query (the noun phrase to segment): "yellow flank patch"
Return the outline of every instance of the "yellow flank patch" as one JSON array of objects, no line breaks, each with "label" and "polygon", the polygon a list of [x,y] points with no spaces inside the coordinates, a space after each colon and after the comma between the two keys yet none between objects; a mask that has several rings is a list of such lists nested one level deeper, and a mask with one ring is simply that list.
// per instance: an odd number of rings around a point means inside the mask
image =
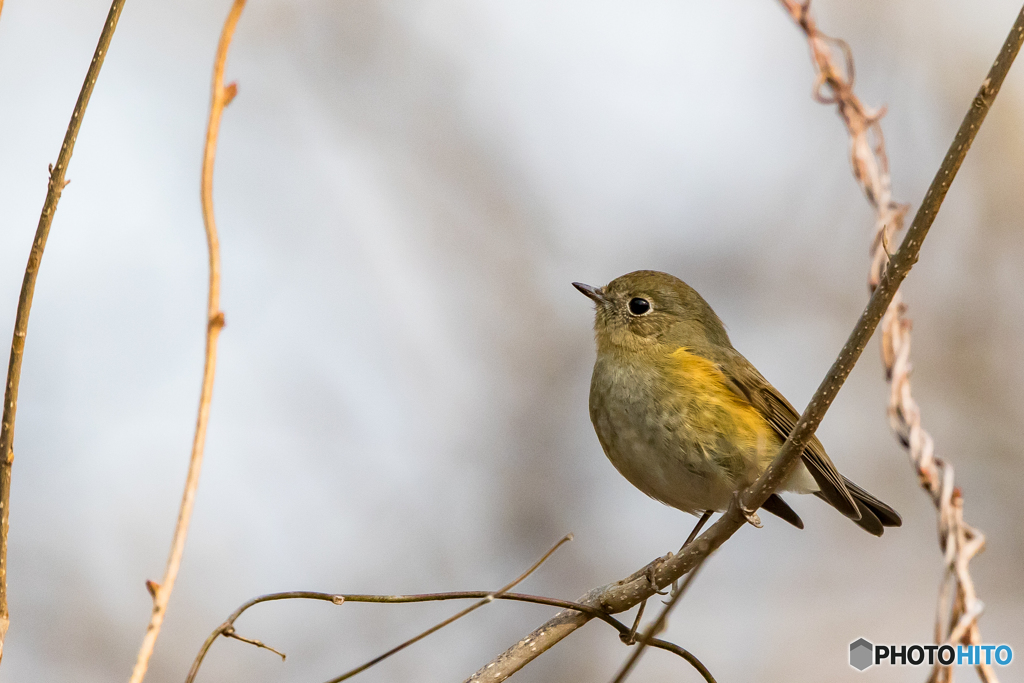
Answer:
[{"label": "yellow flank patch", "polygon": [[757,452],[763,457],[771,457],[774,453],[766,453],[765,449],[772,443],[774,433],[758,410],[729,388],[726,377],[715,363],[691,352],[687,347],[681,347],[669,354],[668,373],[681,395],[677,397],[685,404],[686,420],[692,429],[709,437],[716,435],[723,436],[740,451]]}]

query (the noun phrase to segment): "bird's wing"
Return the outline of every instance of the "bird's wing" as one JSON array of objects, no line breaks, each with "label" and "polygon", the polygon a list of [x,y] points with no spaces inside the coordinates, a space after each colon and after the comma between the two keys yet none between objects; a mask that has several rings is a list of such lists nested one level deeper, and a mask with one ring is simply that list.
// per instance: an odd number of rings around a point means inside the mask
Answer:
[{"label": "bird's wing", "polygon": [[[719,367],[725,376],[730,389],[753,406],[768,422],[783,441],[788,438],[800,416],[790,403],[737,351],[730,354],[729,363],[719,363]],[[842,477],[827,455],[821,442],[813,435],[802,453],[803,462],[818,485],[822,497],[843,514],[856,521],[862,515]]]}]

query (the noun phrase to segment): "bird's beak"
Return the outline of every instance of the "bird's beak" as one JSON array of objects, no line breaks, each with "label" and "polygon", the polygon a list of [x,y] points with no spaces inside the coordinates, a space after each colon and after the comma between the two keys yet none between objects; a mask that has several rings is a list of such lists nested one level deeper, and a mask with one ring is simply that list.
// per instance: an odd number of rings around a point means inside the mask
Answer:
[{"label": "bird's beak", "polygon": [[583,294],[594,301],[599,304],[604,304],[606,301],[602,288],[598,288],[585,284],[577,282],[573,282],[572,285]]}]

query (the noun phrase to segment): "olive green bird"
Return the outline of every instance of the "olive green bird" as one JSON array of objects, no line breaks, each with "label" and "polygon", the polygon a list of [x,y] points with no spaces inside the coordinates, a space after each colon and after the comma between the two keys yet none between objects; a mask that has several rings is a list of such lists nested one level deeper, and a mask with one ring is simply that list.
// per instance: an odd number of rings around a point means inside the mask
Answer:
[{"label": "olive green bird", "polygon": [[[643,493],[672,507],[695,514],[726,510],[736,492],[754,482],[776,455],[800,416],[789,402],[732,345],[720,318],[697,292],[676,277],[656,271],[637,271],[618,278],[602,288],[572,283],[596,303],[595,332],[597,351],[589,398],[590,416],[603,450],[616,469]],[[838,473],[817,437],[812,437],[798,465],[779,490],[814,494],[872,534],[881,536],[885,527],[900,527],[901,519],[896,511]],[[771,495],[761,508],[802,529],[803,521],[778,494]]]}]

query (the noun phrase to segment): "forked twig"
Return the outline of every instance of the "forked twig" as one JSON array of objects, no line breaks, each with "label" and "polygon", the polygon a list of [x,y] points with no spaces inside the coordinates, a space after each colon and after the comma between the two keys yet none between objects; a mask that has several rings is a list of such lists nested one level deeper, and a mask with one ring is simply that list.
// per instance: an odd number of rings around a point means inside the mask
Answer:
[{"label": "forked twig", "polygon": [[[388,656],[461,617],[473,610],[493,600],[511,600],[577,610],[607,623],[617,630],[621,639],[626,640],[631,630],[613,617],[596,608],[559,599],[509,592],[514,585],[524,579],[544,562],[561,545],[571,539],[571,534],[561,540],[532,567],[515,581],[497,592],[468,591],[406,595],[334,594],[318,592],[296,591],[270,594],[251,599],[242,605],[208,636],[196,657],[186,679],[186,683],[193,683],[200,667],[214,641],[220,636],[231,637],[273,651],[284,659],[285,655],[259,641],[241,637],[235,631],[234,625],[238,618],[251,607],[266,602],[282,600],[303,599],[326,601],[339,605],[349,602],[388,604],[415,603],[477,598],[480,602],[389,652]],[[673,653],[688,661],[704,678],[707,683],[717,683],[709,671],[694,655],[678,645],[656,638],[650,638],[648,644]],[[366,665],[344,675],[341,680],[365,669]],[[373,663],[382,660],[383,656],[375,659]]]},{"label": "forked twig", "polygon": [[224,69],[228,51],[239,17],[245,5],[245,0],[234,0],[221,34],[214,65],[211,106],[202,167],[201,194],[202,210],[209,254],[209,286],[205,360],[199,409],[186,483],[164,575],[160,584],[147,583],[153,595],[153,606],[150,618],[129,683],[141,683],[145,676],[166,612],[167,607],[180,566],[200,475],[216,366],[217,342],[224,323],[224,316],[220,309],[220,258],[212,195],[213,174],[217,140],[222,112],[236,94],[236,84],[224,85]]},{"label": "forked twig", "polygon": [[[2,659],[4,641],[9,625],[9,615],[7,595],[7,543],[9,524],[9,507],[14,433],[21,368],[35,284],[43,253],[59,199],[66,184],[65,175],[90,98],[106,55],[125,0],[113,0],[78,98],[55,165],[50,167],[48,189],[25,271],[17,309],[6,384],[0,431],[0,659]],[[0,0],[0,11],[4,1]]]},{"label": "forked twig", "polygon": [[[675,556],[660,559],[620,582],[594,589],[578,600],[582,604],[600,607],[611,614],[630,608],[653,594],[654,589],[666,586],[684,574],[721,545],[747,521],[743,510],[755,511],[786,477],[851,371],[901,284],[918,258],[921,246],[963,161],[1001,86],[1009,67],[1020,48],[1020,36],[1024,29],[1024,17],[1022,13],[960,126],[898,250],[889,260],[878,284],[848,339],[799,420],[767,471],[749,488],[741,493],[722,517],[707,531]],[[580,612],[564,610],[475,673],[468,681],[495,683],[504,680],[587,622],[591,616]]]},{"label": "forked twig", "polygon": [[[934,441],[921,425],[920,410],[911,393],[910,333],[912,324],[900,291],[896,293],[882,320],[882,357],[890,387],[888,412],[891,429],[908,452],[921,484],[937,509],[939,540],[944,555],[945,575],[940,589],[935,628],[936,643],[980,644],[982,640],[977,620],[985,608],[977,596],[968,566],[970,560],[984,548],[985,535],[963,521],[963,498],[954,481],[952,464],[934,455]],[[884,140],[879,122],[883,112],[868,110],[853,92],[853,59],[846,44],[823,35],[810,16],[809,3],[779,0],[807,36],[816,70],[815,91],[818,101],[835,103],[850,135],[853,173],[876,212],[869,283],[872,292],[878,285],[891,255],[889,246],[903,227],[903,220],[908,207],[893,200]],[[986,111],[987,88],[998,89],[1024,38],[1023,9],[976,99],[975,108]],[[952,667],[935,663],[929,681],[947,683],[953,679]],[[980,662],[976,667],[982,681],[995,683],[996,677],[991,666]],[[843,49],[845,72],[836,65],[832,44],[839,44]],[[830,97],[819,96],[823,85],[831,91]]]},{"label": "forked twig", "polygon": [[[479,599],[491,596],[496,600],[523,602],[580,611],[608,624],[617,630],[622,640],[629,635],[630,629],[610,615],[593,607],[555,598],[508,592],[499,595],[491,591],[468,591],[405,595],[332,594],[316,592],[294,591],[266,595],[251,599],[238,608],[226,621],[213,631],[204,643],[192,665],[185,683],[193,683],[199,668],[216,638],[234,630],[234,622],[248,609],[258,604],[277,600],[304,599],[324,601],[339,605],[349,602],[385,604],[402,604],[467,599]],[[690,663],[710,683],[717,683],[710,672],[693,654],[680,646],[657,638],[652,638],[648,645],[676,654]],[[246,642],[254,642],[235,636],[231,636]]]},{"label": "forked twig", "polygon": [[564,544],[572,540],[572,534],[568,534],[561,539],[527,570],[511,582],[494,593],[487,595],[477,602],[433,626],[373,659],[331,680],[327,683],[339,683],[352,677],[402,650],[483,606],[502,596],[524,580],[538,568],[556,551]]}]

